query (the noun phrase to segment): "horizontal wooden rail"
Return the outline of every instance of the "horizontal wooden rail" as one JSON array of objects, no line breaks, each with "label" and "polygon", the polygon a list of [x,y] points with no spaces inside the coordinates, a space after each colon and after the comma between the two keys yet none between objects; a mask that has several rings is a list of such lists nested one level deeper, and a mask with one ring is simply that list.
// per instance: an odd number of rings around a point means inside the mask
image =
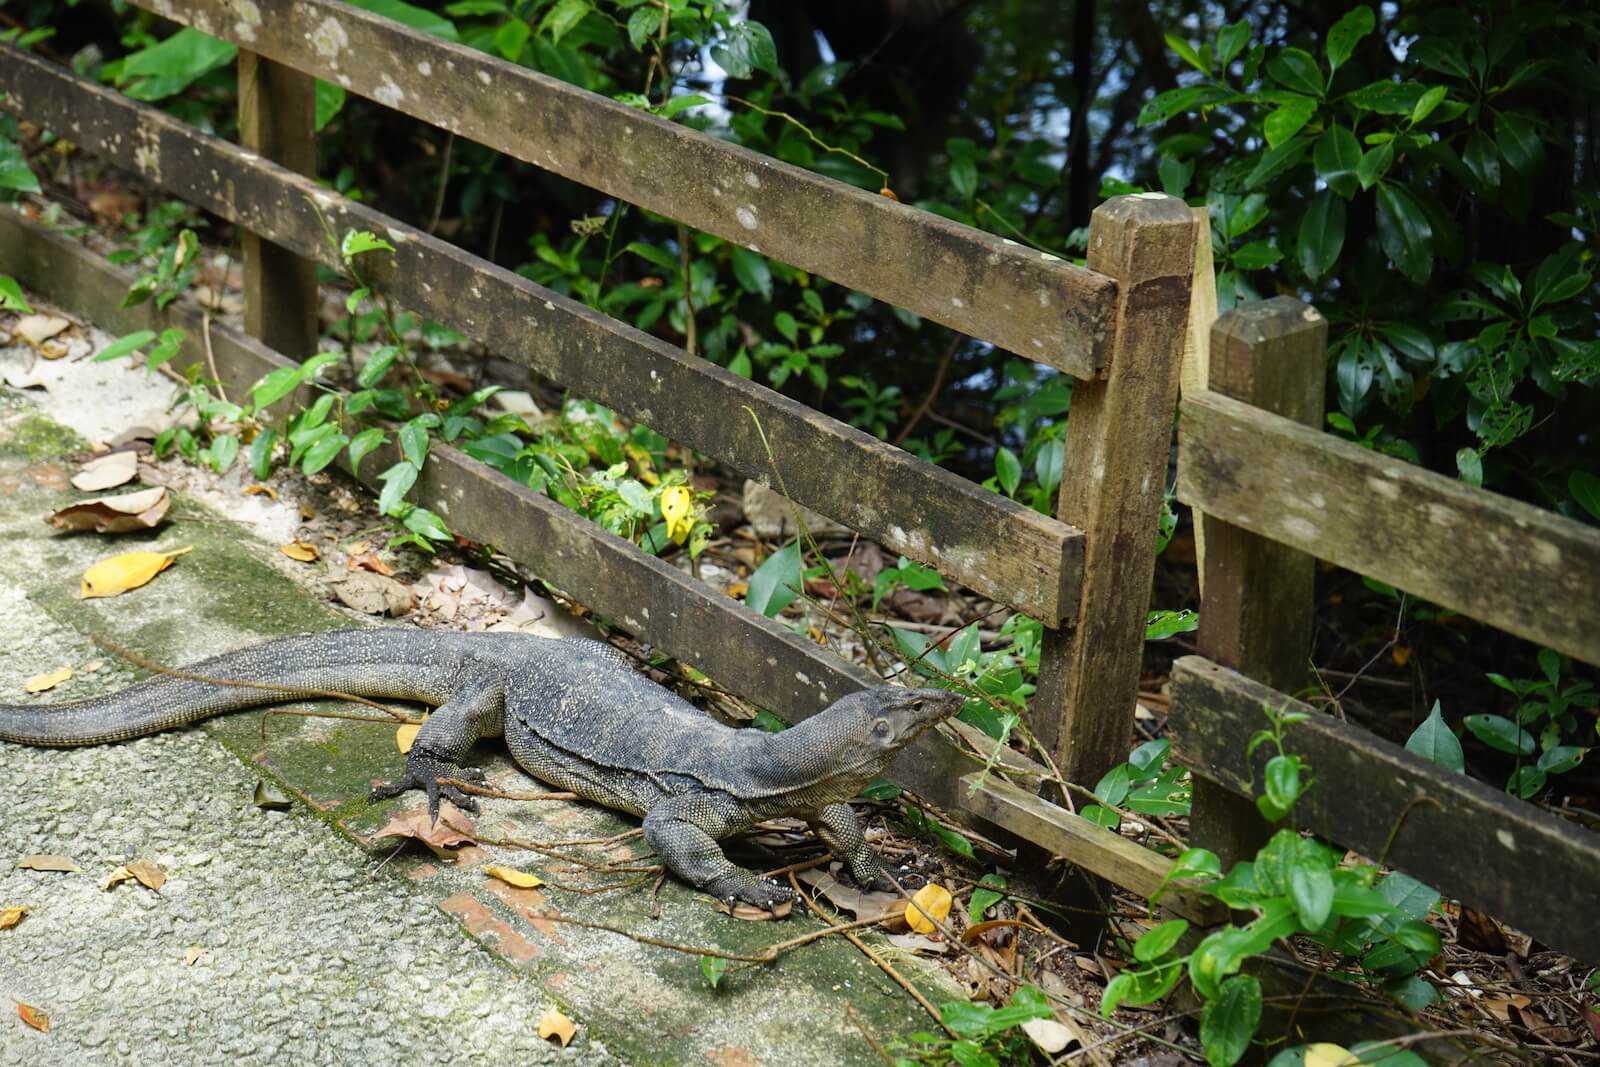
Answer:
[{"label": "horizontal wooden rail", "polygon": [[989,596],[1057,626],[1075,617],[1082,558],[1082,533],[767,389],[361,205],[317,187],[314,182],[10,46],[0,46],[0,85],[5,107],[135,171],[164,188],[299,254],[341,269],[335,235],[355,228],[374,232],[394,243],[396,252],[367,255],[360,263],[365,279],[393,298],[480,341],[489,348],[770,485],[781,481],[794,499]]},{"label": "horizontal wooden rail", "polygon": [[134,0],[139,5],[488,147],[809,271],[1082,378],[1104,370],[1114,282],[1095,272],[660,119],[545,75],[331,0]]},{"label": "horizontal wooden rail", "polygon": [[[1115,884],[1148,898],[1160,891],[1175,862],[1014,785],[985,774],[971,774],[961,780],[961,792],[965,809]],[[1174,913],[1204,926],[1225,920],[1228,911],[1216,901],[1168,888],[1159,901]]]},{"label": "horizontal wooden rail", "polygon": [[1371,451],[1217,393],[1200,393],[1183,399],[1180,420],[1178,496],[1199,511],[1585,661],[1600,665],[1600,530]]},{"label": "horizontal wooden rail", "polygon": [[1307,761],[1316,783],[1296,810],[1303,828],[1405,872],[1448,895],[1505,920],[1551,946],[1594,964],[1600,962],[1600,911],[1592,906],[1600,883],[1600,834],[1588,832],[1475,780],[1449,770],[1201,657],[1180,658],[1173,668],[1170,724],[1174,758],[1199,776],[1246,797],[1258,783],[1271,746],[1259,746],[1252,760],[1245,755],[1252,735],[1265,726],[1264,706],[1311,714],[1310,720],[1288,728],[1286,749]]}]

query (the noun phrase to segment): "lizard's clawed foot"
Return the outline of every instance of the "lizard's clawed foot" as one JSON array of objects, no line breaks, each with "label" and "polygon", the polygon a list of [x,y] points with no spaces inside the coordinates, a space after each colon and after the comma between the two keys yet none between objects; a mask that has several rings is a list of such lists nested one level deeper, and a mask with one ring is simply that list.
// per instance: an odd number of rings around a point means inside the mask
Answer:
[{"label": "lizard's clawed foot", "polygon": [[386,799],[414,789],[423,789],[427,795],[429,812],[433,821],[437,823],[441,797],[448,799],[458,808],[469,813],[478,813],[479,807],[477,800],[456,786],[438,782],[442,778],[453,778],[476,783],[486,783],[486,777],[482,769],[461,767],[446,759],[413,750],[409,757],[402,777],[394,782],[375,785],[370,795],[373,800]]},{"label": "lizard's clawed foot", "polygon": [[782,903],[803,903],[800,896],[794,889],[766,878],[727,876],[715,879],[699,888],[729,905],[739,900],[773,912]]}]

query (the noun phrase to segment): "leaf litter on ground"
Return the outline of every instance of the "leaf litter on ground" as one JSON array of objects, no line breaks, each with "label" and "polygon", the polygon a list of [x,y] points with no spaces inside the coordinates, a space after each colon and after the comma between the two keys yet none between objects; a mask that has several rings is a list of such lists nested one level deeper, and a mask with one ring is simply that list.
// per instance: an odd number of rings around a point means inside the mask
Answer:
[{"label": "leaf litter on ground", "polygon": [[155,487],[119,495],[100,497],[72,504],[53,513],[46,521],[57,528],[70,531],[90,531],[103,534],[122,533],[154,528],[164,520],[170,508],[172,496],[166,487]]}]

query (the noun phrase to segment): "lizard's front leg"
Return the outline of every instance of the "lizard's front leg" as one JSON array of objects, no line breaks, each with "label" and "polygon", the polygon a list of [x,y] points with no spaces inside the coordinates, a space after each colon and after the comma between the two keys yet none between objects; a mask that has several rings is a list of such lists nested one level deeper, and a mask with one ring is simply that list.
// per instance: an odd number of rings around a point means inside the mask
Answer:
[{"label": "lizard's front leg", "polygon": [[794,890],[729,862],[716,840],[746,828],[751,822],[732,800],[705,793],[690,793],[662,800],[649,810],[643,823],[644,836],[670,870],[694,887],[729,903],[738,899],[770,910],[780,903],[799,899]]},{"label": "lizard's front leg", "polygon": [[421,728],[409,752],[403,776],[394,782],[376,785],[371,792],[372,799],[383,799],[414,789],[424,789],[431,817],[436,821],[441,797],[447,798],[464,811],[477,812],[478,802],[457,787],[439,783],[439,778],[457,778],[481,783],[486,779],[481,769],[461,765],[473,745],[482,737],[500,733],[504,718],[504,689],[498,677],[479,677],[465,682],[446,703],[431,713]]},{"label": "lizard's front leg", "polygon": [[875,890],[894,890],[894,884],[884,872],[878,859],[866,842],[864,832],[858,817],[849,804],[841,802],[829,805],[807,820],[816,835],[835,856],[845,863],[855,881],[864,888]]}]

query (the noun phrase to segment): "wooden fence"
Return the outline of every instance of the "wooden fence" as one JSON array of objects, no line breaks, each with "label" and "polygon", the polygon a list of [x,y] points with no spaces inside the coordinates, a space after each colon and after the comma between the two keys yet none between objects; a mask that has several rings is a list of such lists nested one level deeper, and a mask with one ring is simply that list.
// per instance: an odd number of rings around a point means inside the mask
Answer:
[{"label": "wooden fence", "polygon": [[[1600,531],[1321,433],[1326,324],[1308,305],[1283,297],[1230,312],[1212,331],[1209,390],[1184,397],[1179,432],[1179,497],[1204,516],[1206,581],[1197,656],[1180,659],[1173,672],[1172,730],[1175,758],[1196,776],[1192,830],[1197,841],[1231,859],[1252,854],[1268,832],[1248,799],[1270,752],[1246,757],[1248,739],[1265,725],[1263,706],[1312,711],[1289,695],[1308,684],[1314,559],[1326,560],[1592,664],[1600,662]],[[1296,811],[1302,826],[1414,877],[1592,964],[1600,961],[1600,836],[1424,759],[1329,715],[1318,714],[1289,730],[1287,748],[1307,759],[1317,783]]]},{"label": "wooden fence", "polygon": [[[801,170],[333,0],[135,0],[142,6],[240,45],[241,148],[9,46],[0,51],[3,106],[246,230],[247,335],[206,321],[190,306],[120,308],[129,277],[83,249],[15,216],[0,215],[0,268],[110,329],[187,328],[186,359],[210,357],[231,389],[253,380],[310,349],[316,302],[308,263],[342,266],[328,234],[367,229],[389,239],[396,251],[362,264],[372,287],[546,376],[768,484],[781,480],[793,499],[1046,624],[1043,665],[1031,723],[1069,781],[1090,784],[1127,755],[1196,239],[1196,222],[1182,201],[1154,194],[1117,198],[1094,213],[1087,269]],[[1071,373],[1076,378],[1057,518],[1044,516],[318,185],[310,179],[312,78],[321,78],[450,131]],[[728,689],[793,719],[875,680],[858,668],[452,448],[435,447],[414,493],[462,535],[498,548],[629,631],[704,671]],[[981,772],[990,745],[960,728],[925,738],[897,761],[890,776],[944,808],[1033,840],[1097,874],[1146,893],[1159,884],[1170,862]],[[1037,788],[1041,768],[1006,750],[1001,763],[1015,779]],[[1215,911],[1178,896],[1174,909],[1197,918]],[[380,454],[364,466],[365,481],[385,465]],[[775,472],[768,454],[794,460]]]}]

